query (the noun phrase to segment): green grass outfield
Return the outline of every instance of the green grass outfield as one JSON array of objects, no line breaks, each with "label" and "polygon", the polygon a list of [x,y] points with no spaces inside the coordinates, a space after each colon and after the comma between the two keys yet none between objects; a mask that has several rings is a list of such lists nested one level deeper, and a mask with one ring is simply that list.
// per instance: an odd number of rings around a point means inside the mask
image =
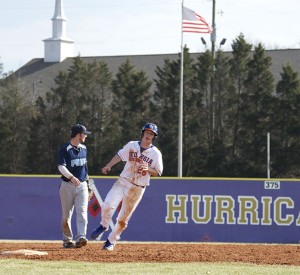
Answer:
[{"label": "green grass outfield", "polygon": [[0,260],[0,274],[11,275],[30,275],[28,274],[37,275],[35,274],[51,275],[60,274],[58,275],[71,274],[98,274],[115,275],[126,274],[131,275],[135,274],[142,275],[177,274],[186,274],[190,275],[199,274],[216,274],[220,275],[231,274],[247,274],[251,275],[258,274],[281,274],[283,275],[300,274],[300,266],[260,265],[238,263],[156,263],[90,263],[77,261],[73,262],[38,261],[30,260],[2,259],[4,260]]},{"label": "green grass outfield", "polygon": [[[232,274],[253,275],[257,274],[262,275],[268,274],[277,275],[287,275],[300,274],[300,266],[286,265],[259,265],[247,263],[227,263],[229,262],[217,263],[202,262],[174,263],[170,262],[166,263],[101,263],[77,261],[50,261],[30,260],[22,259],[2,258],[0,261],[0,275],[34,275],[38,274],[49,275],[74,275],[95,274],[99,275],[103,274],[108,275],[119,275],[123,274],[134,275],[149,275],[172,274],[203,275],[201,274],[221,275]],[[26,242],[26,240],[2,240],[0,241],[21,242]],[[48,242],[46,241],[35,241],[38,242]]]}]

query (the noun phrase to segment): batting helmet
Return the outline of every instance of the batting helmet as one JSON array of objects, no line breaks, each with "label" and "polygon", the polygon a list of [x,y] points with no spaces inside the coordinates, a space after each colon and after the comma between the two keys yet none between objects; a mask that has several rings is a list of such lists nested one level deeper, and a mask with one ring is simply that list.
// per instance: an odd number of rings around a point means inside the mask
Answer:
[{"label": "batting helmet", "polygon": [[153,139],[154,142],[155,140],[158,135],[158,128],[155,124],[151,123],[148,123],[144,125],[141,131],[141,136],[143,136],[143,132],[146,130],[148,130],[152,131],[155,135],[155,137]]}]

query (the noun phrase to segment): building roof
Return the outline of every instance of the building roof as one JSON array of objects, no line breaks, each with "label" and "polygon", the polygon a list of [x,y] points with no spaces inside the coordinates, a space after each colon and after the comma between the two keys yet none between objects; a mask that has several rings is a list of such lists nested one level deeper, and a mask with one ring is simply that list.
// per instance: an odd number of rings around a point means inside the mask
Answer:
[{"label": "building roof", "polygon": [[[45,63],[43,58],[37,58],[33,59],[20,68],[15,73],[28,89],[32,89],[33,85],[35,84],[36,93],[55,87],[54,80],[60,71],[68,71],[69,67],[73,64],[73,57],[68,57],[63,62]],[[142,55],[114,56],[99,56],[81,57],[84,62],[91,63],[95,61],[98,62],[105,62],[114,76],[118,72],[119,66],[126,62],[127,58],[137,71],[144,71],[149,79],[152,80],[156,77],[155,71],[157,67],[163,67],[165,59],[174,60],[179,59],[179,53],[176,54],[164,54]],[[300,73],[300,49],[281,49],[279,50],[266,50],[266,54],[272,58],[271,72],[273,73],[276,83],[280,80],[280,74],[282,71],[282,67],[290,63],[294,70]],[[196,58],[202,53],[191,53],[191,57],[196,61]],[[230,55],[230,52],[225,53]]]}]

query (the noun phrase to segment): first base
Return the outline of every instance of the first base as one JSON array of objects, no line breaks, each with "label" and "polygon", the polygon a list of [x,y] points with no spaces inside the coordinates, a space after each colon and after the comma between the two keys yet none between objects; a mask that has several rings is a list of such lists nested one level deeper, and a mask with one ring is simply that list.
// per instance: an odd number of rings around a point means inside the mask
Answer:
[{"label": "first base", "polygon": [[27,255],[25,256],[30,255],[48,255],[48,253],[46,252],[44,252],[32,250],[20,249],[22,250],[6,251],[0,253],[3,255]]}]

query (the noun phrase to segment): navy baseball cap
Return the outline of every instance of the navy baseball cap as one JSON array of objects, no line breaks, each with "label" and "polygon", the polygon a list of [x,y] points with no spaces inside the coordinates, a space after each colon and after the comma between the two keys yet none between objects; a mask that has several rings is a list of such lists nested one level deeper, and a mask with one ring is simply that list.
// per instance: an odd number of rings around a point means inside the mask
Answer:
[{"label": "navy baseball cap", "polygon": [[92,133],[86,129],[86,127],[80,124],[76,124],[72,126],[71,131],[71,136],[76,136],[79,132],[80,134],[82,133],[86,135],[88,135]]}]

